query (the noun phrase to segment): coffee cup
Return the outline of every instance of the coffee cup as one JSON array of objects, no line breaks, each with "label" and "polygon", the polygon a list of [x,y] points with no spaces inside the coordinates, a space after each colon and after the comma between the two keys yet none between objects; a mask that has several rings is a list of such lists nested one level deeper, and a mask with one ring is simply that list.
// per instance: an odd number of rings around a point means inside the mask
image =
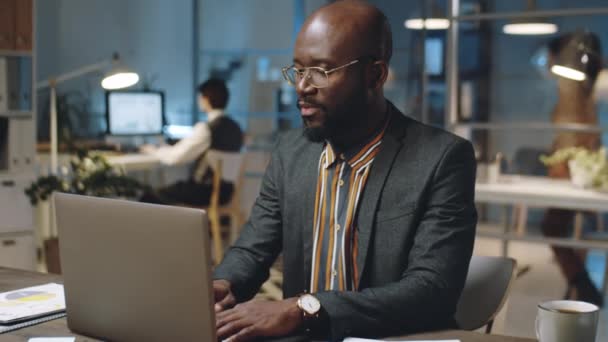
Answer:
[{"label": "coffee cup", "polygon": [[562,300],[544,302],[538,305],[538,312],[536,320],[536,335],[540,342],[595,342],[596,338],[599,314],[599,309],[596,305],[580,301]]}]

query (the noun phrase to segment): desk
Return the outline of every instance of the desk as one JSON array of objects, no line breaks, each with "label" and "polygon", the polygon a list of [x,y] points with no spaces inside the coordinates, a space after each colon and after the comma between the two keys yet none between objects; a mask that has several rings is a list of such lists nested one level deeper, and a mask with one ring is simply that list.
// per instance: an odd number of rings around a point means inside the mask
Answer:
[{"label": "desk", "polygon": [[[547,177],[513,176],[502,176],[499,182],[491,183],[480,182],[476,184],[475,195],[476,202],[504,205],[506,210],[511,205],[520,205],[528,207],[534,207],[559,208],[580,211],[587,211],[608,212],[608,194],[576,187],[566,180],[551,179]],[[507,242],[514,240],[577,248],[608,250],[608,242],[569,238],[552,238],[541,236],[534,236],[509,231],[509,223],[505,214],[501,233],[478,230],[478,236],[499,239],[503,241],[503,255],[507,255]]]},{"label": "desk", "polygon": [[508,176],[505,175],[500,178],[499,182],[491,183],[477,183],[475,191],[476,201],[498,204],[520,204],[532,207],[550,207],[586,211],[608,211],[608,194],[590,190],[577,188],[567,180],[552,179],[547,177],[517,176],[518,175]]},{"label": "desk", "polygon": [[[160,185],[167,185],[167,168],[173,168],[173,166],[165,166],[156,156],[139,153],[133,153],[123,154],[115,152],[98,151],[107,159],[110,165],[127,173],[130,172],[142,172],[144,183],[150,183],[150,173],[155,170],[160,170]],[[43,153],[39,153],[37,156],[37,163],[42,167],[49,165],[50,155]],[[67,154],[60,154],[58,157],[58,164],[61,166],[69,166],[71,155]]]},{"label": "desk", "polygon": [[[115,152],[108,152],[100,151],[99,153],[105,156],[109,163],[112,165],[122,169],[127,172],[134,171],[148,171],[162,167],[163,165],[159,159],[152,155],[137,153],[133,153],[123,154]],[[50,155],[43,153],[39,153],[37,156],[37,160],[40,165],[45,166],[49,164]],[[67,154],[60,154],[58,157],[60,166],[68,166],[69,164],[71,155]]]},{"label": "desk", "polygon": [[[33,337],[59,337],[76,336],[78,341],[98,341],[98,340],[74,334],[68,330],[66,318],[63,318],[4,334],[0,334],[0,339],[4,342],[21,342]],[[62,280],[60,276],[16,270],[4,268],[0,268],[0,292],[4,292],[26,287],[34,286],[52,282],[61,282]],[[451,331],[425,334],[407,337],[408,339],[413,338],[438,339],[457,338],[464,342],[534,342],[535,340],[520,338],[498,336],[496,335],[486,335],[473,332],[459,331]],[[279,340],[283,341],[302,341],[302,338],[294,337]]]},{"label": "desk", "polygon": [[[577,188],[567,180],[552,179],[547,177],[540,177],[505,175],[500,178],[498,182],[490,183],[477,182],[475,192],[476,202],[480,202],[503,205],[505,209],[502,226],[502,232],[478,230],[477,236],[498,239],[502,241],[502,253],[505,257],[508,253],[508,241],[523,241],[558,246],[589,249],[602,249],[608,251],[608,242],[579,239],[580,233],[575,231],[573,238],[560,238],[530,235],[525,233],[525,229],[517,233],[509,231],[510,225],[507,218],[508,205],[521,205],[527,207],[539,207],[569,209],[579,211],[587,211],[608,212],[608,194],[592,190]],[[608,290],[608,281],[604,281],[603,290],[605,294]],[[608,275],[608,262],[605,271],[605,276]]]}]

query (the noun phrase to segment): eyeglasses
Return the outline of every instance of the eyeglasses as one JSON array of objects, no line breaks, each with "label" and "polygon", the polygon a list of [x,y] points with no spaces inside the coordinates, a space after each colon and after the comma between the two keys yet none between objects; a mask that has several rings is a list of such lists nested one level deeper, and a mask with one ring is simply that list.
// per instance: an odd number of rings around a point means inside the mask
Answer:
[{"label": "eyeglasses", "polygon": [[341,66],[328,70],[321,67],[307,67],[300,69],[296,68],[294,65],[282,68],[282,73],[285,79],[290,85],[294,86],[301,81],[299,80],[305,79],[309,85],[315,88],[326,88],[329,84],[329,74],[354,64],[360,61],[359,58]]}]

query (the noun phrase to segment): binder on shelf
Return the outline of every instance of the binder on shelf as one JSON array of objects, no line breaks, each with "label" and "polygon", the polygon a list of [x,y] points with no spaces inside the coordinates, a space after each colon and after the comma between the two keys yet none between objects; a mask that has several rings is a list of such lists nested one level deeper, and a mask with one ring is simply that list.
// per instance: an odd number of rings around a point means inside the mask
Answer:
[{"label": "binder on shelf", "polygon": [[18,58],[19,70],[18,68],[19,77],[17,87],[18,95],[17,106],[18,110],[23,111],[31,111],[32,107],[31,103],[32,96],[31,91],[32,93],[32,59],[27,57]]},{"label": "binder on shelf", "polygon": [[0,113],[6,113],[8,110],[8,90],[7,69],[7,58],[3,57],[0,57]]},{"label": "binder on shelf", "polygon": [[20,63],[19,58],[15,57],[9,57],[11,58],[6,58],[7,64],[5,71],[7,76],[7,85],[8,101],[7,106],[9,111],[15,111],[19,110],[20,90]]}]

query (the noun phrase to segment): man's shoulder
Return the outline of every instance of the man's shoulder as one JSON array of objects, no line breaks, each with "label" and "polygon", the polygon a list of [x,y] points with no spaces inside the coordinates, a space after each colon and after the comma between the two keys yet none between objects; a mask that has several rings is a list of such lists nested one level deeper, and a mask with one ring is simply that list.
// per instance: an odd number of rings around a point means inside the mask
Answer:
[{"label": "man's shoulder", "polygon": [[278,145],[283,146],[303,145],[308,144],[314,144],[305,137],[303,128],[293,128],[285,131],[279,132],[277,139]]},{"label": "man's shoulder", "polygon": [[278,134],[275,141],[274,154],[276,152],[281,159],[290,163],[297,161],[301,162],[304,161],[314,160],[318,159],[319,154],[324,144],[312,142],[304,135],[304,128],[295,128],[289,130],[283,131]]},{"label": "man's shoulder", "polygon": [[420,146],[425,148],[436,149],[444,149],[452,145],[465,144],[471,145],[469,141],[457,135],[442,128],[423,123],[410,116],[399,113],[400,117],[397,121],[399,125],[403,125],[405,132],[403,136],[404,142],[410,145]]}]

